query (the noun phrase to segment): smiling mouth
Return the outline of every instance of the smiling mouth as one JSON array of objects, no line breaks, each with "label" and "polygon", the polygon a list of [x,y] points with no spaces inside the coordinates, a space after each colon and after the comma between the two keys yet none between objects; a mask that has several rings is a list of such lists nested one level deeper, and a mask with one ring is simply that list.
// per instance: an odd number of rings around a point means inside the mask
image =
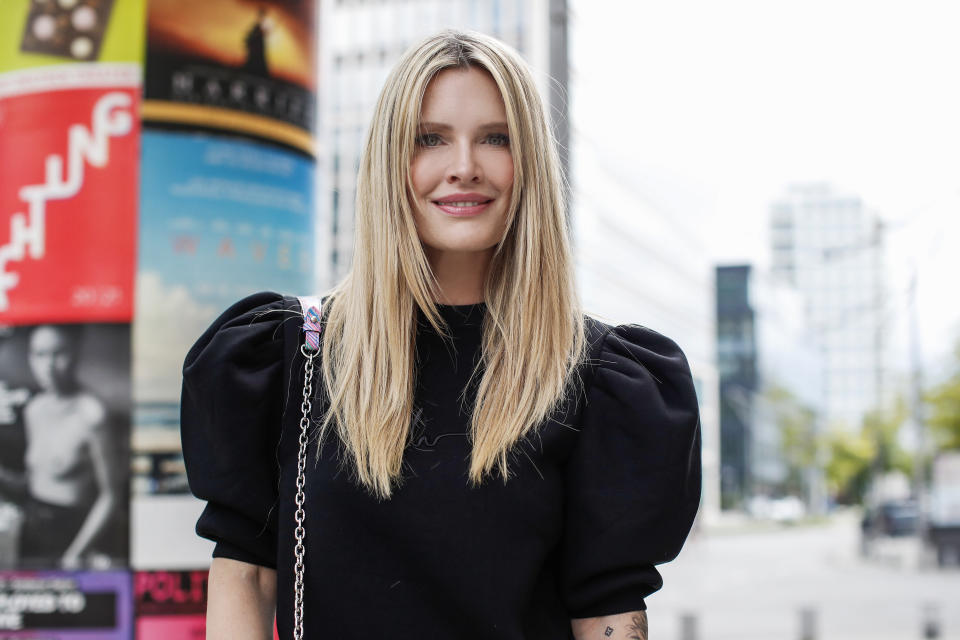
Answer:
[{"label": "smiling mouth", "polygon": [[489,204],[493,199],[486,200],[466,201],[433,201],[438,206],[459,208],[460,207],[475,207],[481,205]]},{"label": "smiling mouth", "polygon": [[473,200],[436,200],[432,202],[436,207],[448,215],[459,217],[472,216],[477,215],[485,211],[494,200],[492,199],[475,199]]}]

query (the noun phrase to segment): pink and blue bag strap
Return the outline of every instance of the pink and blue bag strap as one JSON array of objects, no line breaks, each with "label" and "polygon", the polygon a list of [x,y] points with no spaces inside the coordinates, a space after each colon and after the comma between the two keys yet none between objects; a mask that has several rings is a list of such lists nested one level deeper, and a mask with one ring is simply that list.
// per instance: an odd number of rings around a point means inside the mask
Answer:
[{"label": "pink and blue bag strap", "polygon": [[305,358],[302,412],[300,428],[298,459],[298,472],[296,482],[297,491],[295,497],[294,560],[294,640],[302,640],[304,636],[303,630],[304,610],[305,537],[306,533],[305,524],[306,479],[307,447],[309,440],[308,430],[311,422],[311,416],[313,392],[312,382],[315,358],[318,354],[321,326],[321,314],[322,304],[319,298],[314,296],[298,296],[303,318],[302,328],[305,334],[305,341],[299,349]]},{"label": "pink and blue bag strap", "polygon": [[321,319],[322,304],[320,298],[316,296],[298,296],[303,316],[303,330],[305,334],[305,342],[304,346],[306,350],[312,353],[316,353],[319,349],[320,343]]}]

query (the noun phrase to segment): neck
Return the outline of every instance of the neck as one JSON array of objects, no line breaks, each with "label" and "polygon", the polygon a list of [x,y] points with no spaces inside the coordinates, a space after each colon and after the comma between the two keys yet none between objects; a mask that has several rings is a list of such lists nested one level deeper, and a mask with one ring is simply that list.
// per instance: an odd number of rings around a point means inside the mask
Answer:
[{"label": "neck", "polygon": [[438,304],[459,305],[473,304],[484,301],[483,289],[493,253],[493,248],[474,252],[440,251],[425,247],[425,251],[440,289]]}]

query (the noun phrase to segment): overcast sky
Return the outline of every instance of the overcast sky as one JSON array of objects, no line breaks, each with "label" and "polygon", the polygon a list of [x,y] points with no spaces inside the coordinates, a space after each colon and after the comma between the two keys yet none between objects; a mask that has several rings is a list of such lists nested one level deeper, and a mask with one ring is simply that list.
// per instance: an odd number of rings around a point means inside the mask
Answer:
[{"label": "overcast sky", "polygon": [[[677,208],[696,212],[717,262],[766,262],[765,228],[768,204],[791,182],[827,181],[846,194],[858,195],[891,223],[890,244],[891,288],[903,301],[911,258],[919,264],[921,325],[925,358],[933,370],[942,367],[960,326],[960,227],[960,2],[828,0],[736,0],[692,2],[571,0],[571,84],[580,138],[634,170],[654,176]],[[895,340],[906,335],[903,325],[894,325]]]}]

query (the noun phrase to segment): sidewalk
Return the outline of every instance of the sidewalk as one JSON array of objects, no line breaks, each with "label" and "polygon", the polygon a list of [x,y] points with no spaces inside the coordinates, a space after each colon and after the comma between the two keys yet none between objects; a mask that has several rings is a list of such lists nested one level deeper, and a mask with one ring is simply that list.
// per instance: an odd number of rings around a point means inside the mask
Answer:
[{"label": "sidewalk", "polygon": [[960,640],[960,570],[917,569],[915,548],[910,539],[890,541],[877,545],[870,559],[861,556],[859,520],[852,511],[821,521],[809,521],[786,527],[729,517],[692,537],[676,562],[661,566],[665,587],[648,599],[651,637],[660,640],[681,640],[681,615],[694,614],[699,634],[682,640],[799,640],[803,609],[814,612],[815,640],[910,640],[923,638],[924,615],[931,606],[937,613],[942,631],[940,640]]}]

